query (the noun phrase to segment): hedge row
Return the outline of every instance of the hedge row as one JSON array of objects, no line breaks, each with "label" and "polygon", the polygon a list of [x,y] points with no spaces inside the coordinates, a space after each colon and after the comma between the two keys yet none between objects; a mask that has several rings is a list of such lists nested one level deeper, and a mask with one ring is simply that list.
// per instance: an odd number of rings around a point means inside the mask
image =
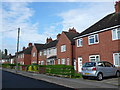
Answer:
[{"label": "hedge row", "polygon": [[75,71],[74,72],[74,67],[73,66],[65,65],[47,65],[46,68],[46,73],[49,74],[60,75],[73,76]]}]

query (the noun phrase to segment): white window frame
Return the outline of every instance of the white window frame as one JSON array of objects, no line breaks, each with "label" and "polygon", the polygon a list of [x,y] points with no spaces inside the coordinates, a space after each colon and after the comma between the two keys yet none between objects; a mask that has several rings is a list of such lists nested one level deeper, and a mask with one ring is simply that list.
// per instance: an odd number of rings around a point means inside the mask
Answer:
[{"label": "white window frame", "polygon": [[[79,38],[81,39],[77,39],[77,47],[82,47],[83,45],[83,38]],[[79,42],[79,43],[78,44],[78,42]]]},{"label": "white window frame", "polygon": [[119,58],[118,63],[120,63],[120,53],[113,53],[113,61],[115,66],[120,67],[120,65],[116,65],[115,60],[115,54],[119,55]]},{"label": "white window frame", "polygon": [[39,55],[42,56],[42,51],[41,52],[40,50]]},{"label": "white window frame", "polygon": [[44,55],[47,55],[47,53],[45,49],[44,51]]},{"label": "white window frame", "polygon": [[44,61],[41,61],[41,65],[44,65]]},{"label": "white window frame", "polygon": [[60,64],[60,59],[58,59],[58,64]]},{"label": "white window frame", "polygon": [[[92,35],[88,36],[88,41],[89,45],[96,44],[100,43],[99,42],[99,35],[97,34]],[[92,36],[94,39],[94,43],[90,43],[90,40]],[[95,36],[97,35],[98,42],[95,41]]]},{"label": "white window frame", "polygon": [[61,60],[63,62],[61,63],[65,65],[66,64],[65,59],[66,58],[62,58]]},{"label": "white window frame", "polygon": [[[120,39],[119,37],[118,39],[118,30],[120,33],[120,28],[118,28],[111,30],[112,32],[112,40],[116,40]],[[115,38],[113,37],[114,35],[114,33],[116,37]],[[115,33],[112,31],[115,30]]]},{"label": "white window frame", "polygon": [[94,62],[96,61],[96,57],[98,56],[99,58],[99,62],[100,60],[100,55],[94,55],[90,55],[89,57],[89,61],[91,61],[91,57],[95,57],[95,61]]},{"label": "white window frame", "polygon": [[66,45],[62,45],[61,48],[61,52],[65,52],[66,50]]},{"label": "white window frame", "polygon": [[36,55],[35,51],[34,53],[33,51],[33,57],[37,56]]}]

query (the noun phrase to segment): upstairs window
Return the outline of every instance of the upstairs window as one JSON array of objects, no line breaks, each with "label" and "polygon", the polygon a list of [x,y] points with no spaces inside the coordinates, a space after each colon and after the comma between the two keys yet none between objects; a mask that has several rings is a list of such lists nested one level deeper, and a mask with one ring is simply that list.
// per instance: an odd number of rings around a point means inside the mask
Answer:
[{"label": "upstairs window", "polygon": [[116,28],[118,29],[113,29],[112,32],[112,40],[115,40],[120,39],[120,28]]},{"label": "upstairs window", "polygon": [[37,56],[36,55],[35,51],[33,54],[33,57]]},{"label": "upstairs window", "polygon": [[61,52],[65,52],[66,50],[66,45],[62,45],[61,48]]},{"label": "upstairs window", "polygon": [[44,55],[47,55],[47,53],[45,49],[44,51]]},{"label": "upstairs window", "polygon": [[79,39],[77,39],[77,47],[81,47],[83,44],[83,39],[81,38]]},{"label": "upstairs window", "polygon": [[40,56],[42,56],[42,51],[40,51]]},{"label": "upstairs window", "polygon": [[98,36],[98,34],[94,34],[96,35],[92,35],[88,37],[89,41],[88,39],[89,42],[89,45],[94,44],[95,44],[99,43]]}]

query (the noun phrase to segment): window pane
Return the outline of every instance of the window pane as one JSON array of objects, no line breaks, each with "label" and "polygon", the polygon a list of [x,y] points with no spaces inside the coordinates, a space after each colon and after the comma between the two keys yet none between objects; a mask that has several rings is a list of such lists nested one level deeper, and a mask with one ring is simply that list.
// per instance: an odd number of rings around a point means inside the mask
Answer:
[{"label": "window pane", "polygon": [[100,61],[100,60],[99,56],[96,56],[96,61]]},{"label": "window pane", "polygon": [[98,35],[95,35],[95,42],[98,42]]},{"label": "window pane", "polygon": [[120,39],[120,27],[117,32],[118,34],[118,39]]},{"label": "window pane", "polygon": [[94,38],[90,38],[92,39],[89,39],[91,45],[92,44],[94,43]]},{"label": "window pane", "polygon": [[116,30],[115,28],[113,31],[112,29],[112,37],[113,41],[115,39],[117,39]]}]

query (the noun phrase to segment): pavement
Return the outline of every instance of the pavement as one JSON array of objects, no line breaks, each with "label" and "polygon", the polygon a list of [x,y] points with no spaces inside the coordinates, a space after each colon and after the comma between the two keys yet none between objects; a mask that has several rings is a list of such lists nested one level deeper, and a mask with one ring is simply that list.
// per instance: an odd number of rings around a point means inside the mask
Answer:
[{"label": "pavement", "polygon": [[87,79],[85,80],[81,78],[77,79],[66,78],[62,77],[50,76],[45,74],[33,73],[23,71],[19,71],[16,73],[16,72],[15,70],[2,68],[2,70],[10,72],[17,74],[27,77],[33,78],[37,80],[41,80],[56,84],[67,87],[72,88],[110,88],[117,89],[119,88],[120,90],[120,83],[119,85],[120,78],[108,78],[101,81],[93,80],[89,80]]}]

